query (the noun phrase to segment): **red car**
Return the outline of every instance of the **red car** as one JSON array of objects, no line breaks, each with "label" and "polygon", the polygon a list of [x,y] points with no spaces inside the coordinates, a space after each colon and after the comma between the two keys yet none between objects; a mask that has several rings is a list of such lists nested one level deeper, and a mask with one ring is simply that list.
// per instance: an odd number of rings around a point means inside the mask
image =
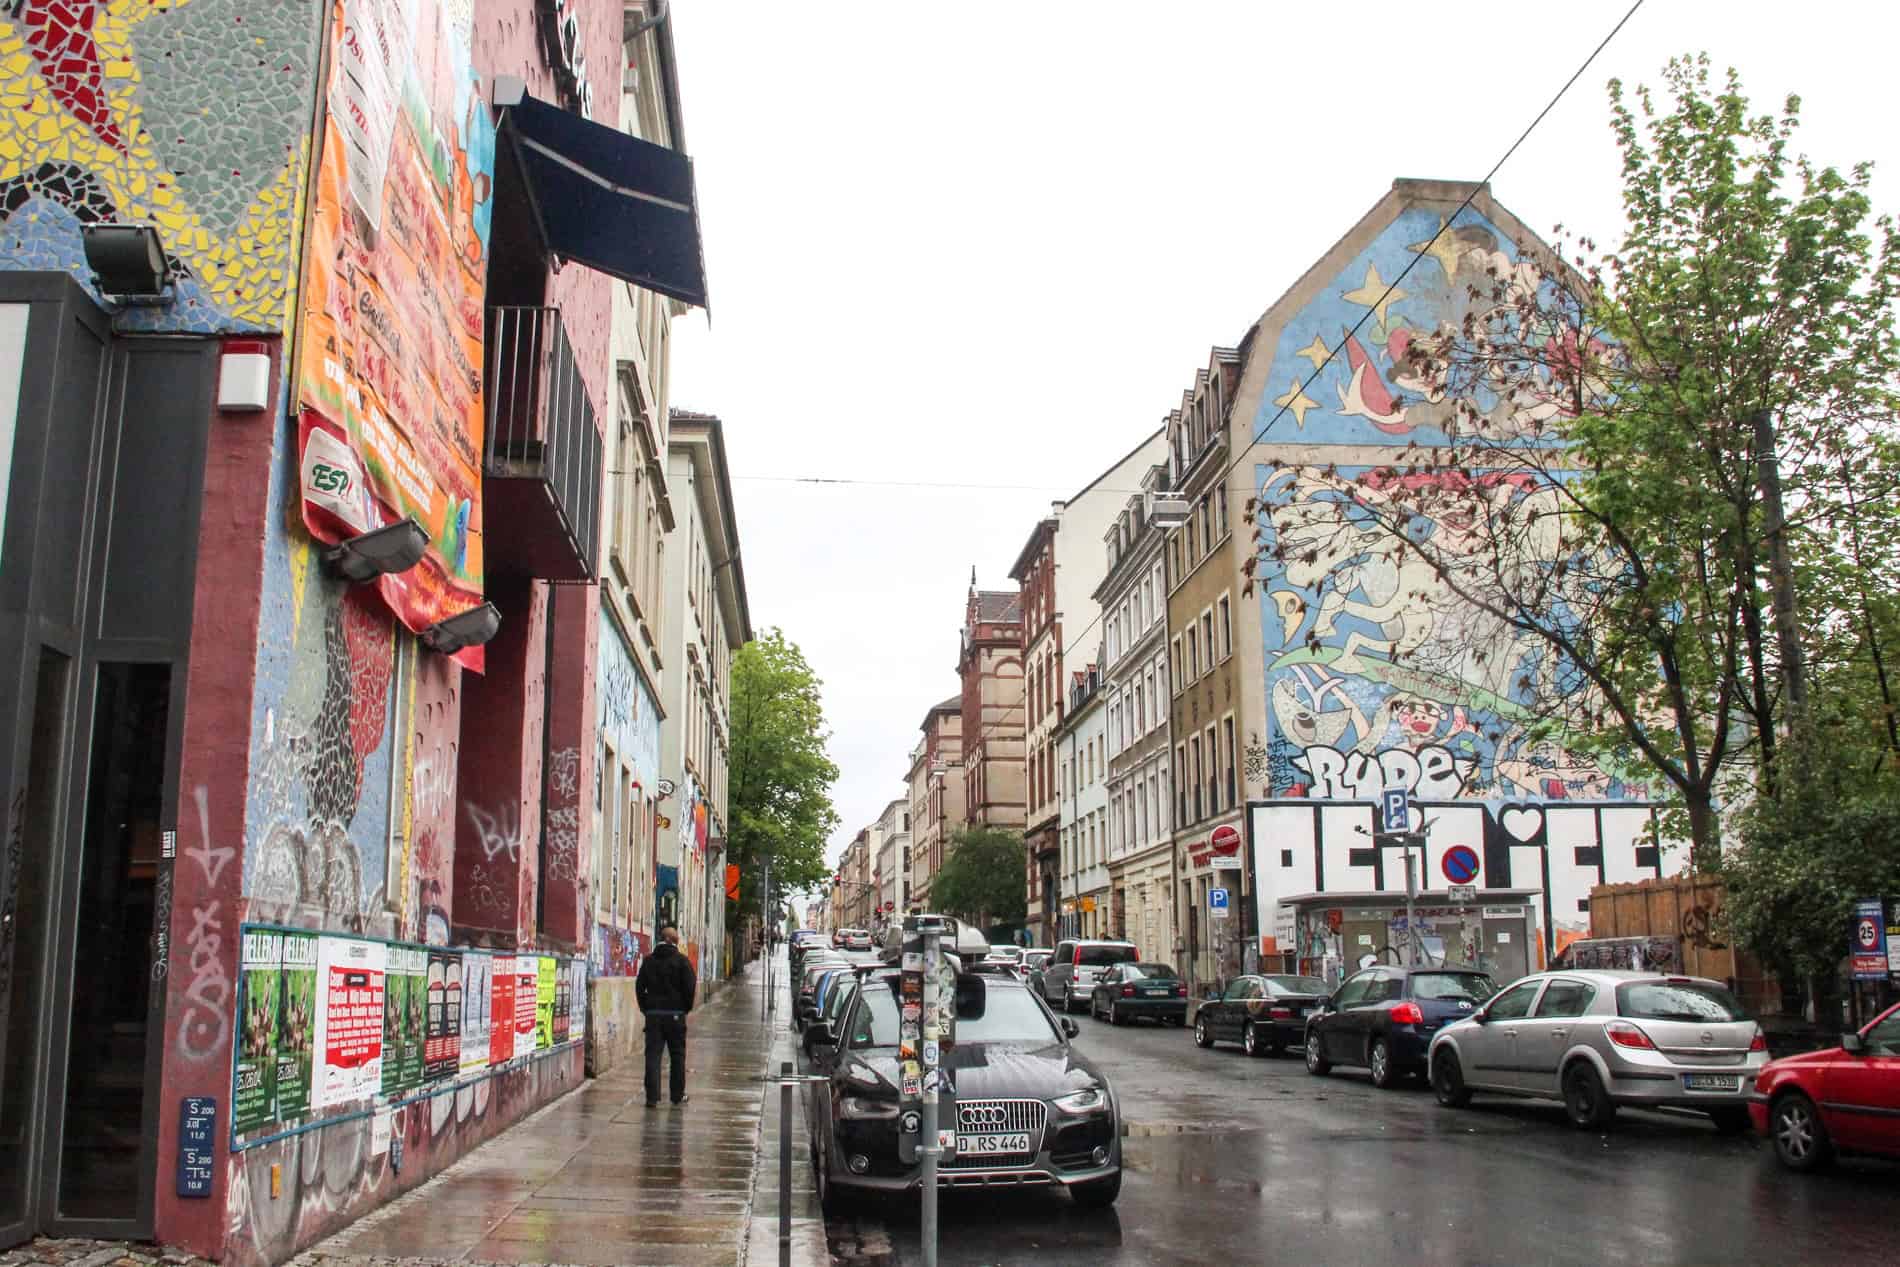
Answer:
[{"label": "red car", "polygon": [[1894,1006],[1857,1033],[1844,1036],[1842,1046],[1772,1061],[1759,1072],[1749,1110],[1756,1130],[1771,1139],[1780,1162],[1791,1169],[1806,1172],[1827,1166],[1839,1151],[1900,1156],[1900,1005]]}]

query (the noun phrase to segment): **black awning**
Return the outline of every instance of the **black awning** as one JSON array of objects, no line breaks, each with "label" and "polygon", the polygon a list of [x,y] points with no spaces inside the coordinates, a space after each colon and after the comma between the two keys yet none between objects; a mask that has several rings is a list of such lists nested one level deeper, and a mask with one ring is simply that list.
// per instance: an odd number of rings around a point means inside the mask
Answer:
[{"label": "black awning", "polygon": [[707,292],[691,160],[675,151],[601,125],[524,94],[504,110],[500,137],[518,156],[549,252],[625,281],[696,306],[707,306]]}]

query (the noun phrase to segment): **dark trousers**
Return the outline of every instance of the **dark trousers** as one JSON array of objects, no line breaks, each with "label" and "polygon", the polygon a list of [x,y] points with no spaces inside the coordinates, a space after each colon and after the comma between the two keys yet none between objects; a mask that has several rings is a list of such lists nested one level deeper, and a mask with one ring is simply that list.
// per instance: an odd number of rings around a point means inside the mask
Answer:
[{"label": "dark trousers", "polygon": [[657,1103],[660,1097],[660,1071],[663,1051],[669,1056],[670,1099],[677,1104],[685,1095],[686,1072],[685,1066],[686,1020],[682,1013],[656,1013],[647,1015],[645,1037],[645,1092],[647,1103]]}]

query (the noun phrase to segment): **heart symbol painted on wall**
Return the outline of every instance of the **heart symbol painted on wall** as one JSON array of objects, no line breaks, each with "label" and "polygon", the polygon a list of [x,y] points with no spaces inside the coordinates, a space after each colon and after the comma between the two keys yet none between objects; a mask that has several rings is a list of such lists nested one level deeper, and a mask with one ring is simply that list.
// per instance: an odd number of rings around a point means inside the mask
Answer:
[{"label": "heart symbol painted on wall", "polygon": [[1543,813],[1540,809],[1529,807],[1505,807],[1499,815],[1500,825],[1512,836],[1520,842],[1529,842],[1537,836],[1543,825]]}]

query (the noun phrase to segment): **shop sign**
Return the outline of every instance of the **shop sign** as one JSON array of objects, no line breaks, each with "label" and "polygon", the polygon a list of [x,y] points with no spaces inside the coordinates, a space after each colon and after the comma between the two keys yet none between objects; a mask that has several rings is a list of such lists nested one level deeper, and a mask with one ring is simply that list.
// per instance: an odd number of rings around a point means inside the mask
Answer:
[{"label": "shop sign", "polygon": [[593,93],[587,74],[583,31],[577,10],[579,6],[566,0],[538,0],[537,9],[545,52],[556,81],[563,104],[567,109],[584,117],[591,117]]}]

